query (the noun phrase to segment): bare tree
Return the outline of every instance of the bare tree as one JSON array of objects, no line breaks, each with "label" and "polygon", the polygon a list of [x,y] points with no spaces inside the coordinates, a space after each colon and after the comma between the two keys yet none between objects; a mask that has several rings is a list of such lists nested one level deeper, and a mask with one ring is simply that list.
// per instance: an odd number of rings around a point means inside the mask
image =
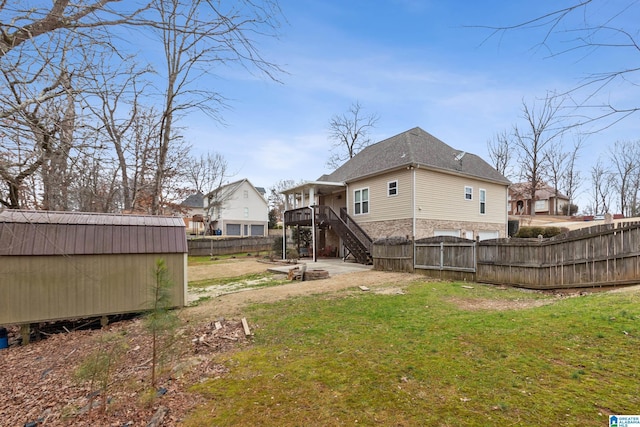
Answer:
[{"label": "bare tree", "polygon": [[[73,2],[69,0],[56,0],[35,5],[19,0],[5,0],[0,3],[0,13],[2,17],[0,21],[0,66],[3,71],[14,71],[26,68],[23,62],[38,55],[42,60],[42,64],[47,64],[52,43],[40,41],[44,37],[51,41],[60,33],[71,33],[80,38],[88,36],[96,45],[100,44],[100,37],[94,37],[96,32],[107,27],[129,23],[148,8],[148,4],[137,2],[129,12],[123,12],[121,7],[118,11],[110,6],[120,0],[81,0]],[[63,95],[65,91],[55,79],[50,80],[50,84],[41,86],[39,90],[32,91],[29,97],[22,97],[19,102],[4,103],[0,109],[0,118],[7,118],[29,106]]]},{"label": "bare tree", "polygon": [[228,3],[212,2],[205,0],[155,0],[152,7],[158,18],[148,23],[158,29],[164,49],[166,66],[164,97],[161,119],[158,152],[151,208],[153,214],[159,213],[163,178],[167,170],[167,156],[172,140],[172,130],[179,115],[190,110],[199,109],[215,119],[219,119],[218,109],[225,104],[222,95],[213,89],[195,85],[198,78],[211,73],[218,67],[234,63],[259,72],[274,80],[280,68],[262,57],[252,37],[256,34],[274,33],[278,25],[279,6],[275,0],[266,0],[260,5],[250,0],[244,0]]},{"label": "bare tree", "polygon": [[600,159],[599,159],[595,165],[591,168],[592,202],[591,211],[594,215],[608,213],[610,208],[611,190],[612,183],[610,171],[604,166]]},{"label": "bare tree", "polygon": [[352,158],[360,151],[371,143],[369,133],[379,119],[377,114],[362,115],[360,102],[356,102],[350,106],[347,112],[341,115],[336,115],[331,118],[329,124],[329,139],[333,141],[331,150],[331,154],[327,162],[328,167],[335,169],[342,165],[344,162]]},{"label": "bare tree", "polygon": [[574,141],[572,149],[568,153],[563,173],[561,177],[560,187],[565,194],[569,199],[569,205],[567,211],[567,215],[572,215],[572,208],[579,188],[582,182],[582,178],[580,170],[577,167],[577,160],[579,159],[579,155],[583,145],[583,139],[579,138]]},{"label": "bare tree", "polygon": [[207,194],[221,186],[226,179],[229,178],[228,171],[228,163],[220,153],[208,153],[202,154],[198,157],[190,157],[188,161],[185,173],[187,181],[190,185],[192,190],[198,193]]},{"label": "bare tree", "polygon": [[629,141],[617,141],[609,149],[609,157],[612,166],[611,173],[612,182],[618,197],[618,206],[621,213],[628,217],[635,216],[637,212],[638,196],[640,181],[640,165],[638,162],[640,158],[640,146],[638,141],[633,142]]},{"label": "bare tree", "polygon": [[528,182],[526,189],[531,198],[531,215],[535,215],[536,192],[542,183],[545,171],[548,166],[548,158],[547,151],[551,143],[561,135],[563,131],[559,125],[559,109],[562,104],[549,94],[540,104],[533,103],[530,107],[523,101],[522,110],[523,118],[527,124],[523,127],[514,126],[514,145],[518,152],[521,176]]},{"label": "bare tree", "polygon": [[[141,103],[140,98],[147,85],[139,81],[149,72],[149,68],[142,68],[137,65],[134,56],[125,56],[121,65],[112,70],[108,66],[92,69],[90,75],[91,87],[84,94],[84,107],[91,112],[96,122],[96,131],[101,135],[101,139],[111,147],[115,153],[120,179],[119,186],[121,190],[122,206],[125,211],[130,211],[134,208],[133,202],[136,198],[135,190],[139,183],[132,179],[140,159],[134,154],[140,151],[134,144],[148,145],[148,141],[144,141],[136,137],[135,128],[140,126],[155,127],[154,121],[158,118],[152,116],[154,110],[145,108]],[[150,138],[154,132],[148,132]]]},{"label": "bare tree", "polygon": [[[561,94],[569,96],[581,112],[579,116],[578,124],[598,124],[598,129],[606,128],[639,111],[640,106],[633,102],[625,104],[618,100],[613,103],[607,92],[609,88],[616,86],[625,87],[628,93],[637,91],[640,69],[637,65],[640,48],[640,43],[637,22],[629,17],[638,15],[639,2],[633,1],[616,4],[606,4],[592,0],[576,0],[564,7],[560,7],[525,21],[506,26],[475,26],[491,31],[485,41],[512,31],[533,31],[538,40],[537,47],[549,57],[573,55],[598,57],[602,60],[591,62],[595,64],[607,64],[608,55],[629,58],[628,65],[612,69],[605,68],[588,70],[578,84]],[[637,100],[638,96],[628,98]]]},{"label": "bare tree", "polygon": [[[82,143],[74,137],[81,124],[78,114],[79,94],[85,89],[86,71],[95,65],[93,54],[98,51],[111,48],[108,38],[96,34],[108,26],[120,24],[134,17],[142,8],[131,14],[116,13],[108,7],[112,0],[84,1],[75,2],[56,0],[48,3],[39,2],[29,4],[17,1],[4,1],[0,3],[0,77],[4,82],[0,87],[0,118],[5,136],[0,143],[0,151],[4,154],[0,162],[0,174],[4,183],[4,189],[0,190],[0,203],[11,208],[21,208],[25,202],[24,196],[28,194],[31,207],[42,209],[67,209],[70,203],[69,186],[73,175],[74,157]],[[41,200],[33,196],[37,193],[41,194]],[[28,181],[30,189],[24,188]]]},{"label": "bare tree", "polygon": [[558,205],[557,201],[560,194],[560,188],[562,179],[565,172],[566,164],[569,154],[568,152],[563,151],[563,145],[561,140],[556,140],[550,144],[545,154],[548,166],[544,172],[545,175],[548,181],[554,190],[554,215],[558,215]]},{"label": "bare tree", "polygon": [[[48,2],[0,1],[0,118],[0,205],[16,208],[24,206],[98,209],[93,203],[97,194],[109,195],[101,206],[160,213],[162,203],[171,203],[184,189],[180,188],[181,168],[177,166],[185,157],[179,150],[184,147],[177,127],[180,117],[189,110],[199,109],[219,120],[218,110],[224,106],[224,98],[213,89],[195,83],[205,75],[214,73],[219,66],[237,66],[275,80],[280,68],[264,59],[257,47],[259,38],[276,35],[280,13],[277,0],[224,2],[203,0],[138,0],[125,3],[117,0],[53,0]],[[132,63],[126,54],[127,44],[107,29],[116,25],[158,32],[165,52],[165,83],[159,110],[145,107],[140,98],[144,86],[138,85],[147,68],[107,71],[108,57],[99,54],[107,51],[118,61]],[[69,178],[79,176],[73,167],[89,172],[93,179],[85,182],[93,187],[81,192],[82,198],[69,196]],[[93,126],[94,135],[84,134],[89,140],[107,142],[93,151],[76,138],[80,124]],[[82,157],[90,153],[100,156],[101,163]],[[76,186],[85,181],[77,179],[71,183]],[[37,200],[36,193],[43,193],[43,200]]]},{"label": "bare tree", "polygon": [[508,178],[512,175],[511,166],[513,150],[511,138],[505,130],[494,135],[493,139],[487,142],[487,146],[491,162],[495,169],[504,176]]},{"label": "bare tree", "polygon": [[270,209],[273,210],[275,215],[277,219],[281,219],[284,213],[286,205],[286,196],[281,192],[287,189],[294,187],[297,183],[292,179],[281,179],[269,188],[269,195],[268,197]]}]

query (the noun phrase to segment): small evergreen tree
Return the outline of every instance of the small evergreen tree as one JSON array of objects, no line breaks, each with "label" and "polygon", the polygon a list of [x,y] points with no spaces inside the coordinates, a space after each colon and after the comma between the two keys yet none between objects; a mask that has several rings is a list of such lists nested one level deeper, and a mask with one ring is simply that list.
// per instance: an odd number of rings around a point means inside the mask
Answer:
[{"label": "small evergreen tree", "polygon": [[271,229],[276,229],[278,226],[278,222],[277,213],[275,209],[270,209],[268,215],[268,228]]},{"label": "small evergreen tree", "polygon": [[101,412],[106,412],[109,384],[110,386],[113,371],[122,357],[127,346],[123,339],[123,334],[109,333],[100,336],[98,339],[98,348],[87,356],[76,369],[73,376],[78,380],[84,382],[88,382],[91,390],[90,399],[88,404],[89,412],[93,406],[93,400],[95,396],[92,388],[97,387],[101,396]]},{"label": "small evergreen tree", "polygon": [[157,259],[154,271],[154,282],[151,289],[151,299],[149,308],[145,319],[146,327],[152,336],[152,352],[151,385],[155,388],[157,381],[157,371],[161,345],[166,339],[176,329],[178,322],[178,318],[175,312],[170,309],[173,307],[171,296],[171,292],[173,284],[169,276],[167,267],[164,259]]}]

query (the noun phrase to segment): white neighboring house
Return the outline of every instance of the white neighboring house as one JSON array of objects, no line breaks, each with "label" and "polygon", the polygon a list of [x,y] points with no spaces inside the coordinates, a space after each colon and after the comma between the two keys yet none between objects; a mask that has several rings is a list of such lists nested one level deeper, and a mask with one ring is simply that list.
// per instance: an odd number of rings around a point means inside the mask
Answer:
[{"label": "white neighboring house", "polygon": [[252,236],[268,236],[268,229],[269,210],[267,201],[265,197],[266,191],[261,187],[254,187],[247,178],[221,186],[203,197],[205,222],[209,221],[209,229],[218,235],[243,237]]}]

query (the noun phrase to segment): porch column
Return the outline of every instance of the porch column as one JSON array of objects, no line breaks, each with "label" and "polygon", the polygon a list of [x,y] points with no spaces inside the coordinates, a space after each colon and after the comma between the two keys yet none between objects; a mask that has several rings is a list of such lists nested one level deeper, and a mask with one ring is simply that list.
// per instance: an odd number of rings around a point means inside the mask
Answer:
[{"label": "porch column", "polygon": [[313,206],[315,203],[315,190],[312,186],[309,190],[309,206]]},{"label": "porch column", "polygon": [[286,260],[286,245],[287,235],[286,230],[287,232],[287,226],[284,213],[283,214],[282,218],[283,224],[283,230],[282,239],[283,237],[282,244],[282,260]]}]

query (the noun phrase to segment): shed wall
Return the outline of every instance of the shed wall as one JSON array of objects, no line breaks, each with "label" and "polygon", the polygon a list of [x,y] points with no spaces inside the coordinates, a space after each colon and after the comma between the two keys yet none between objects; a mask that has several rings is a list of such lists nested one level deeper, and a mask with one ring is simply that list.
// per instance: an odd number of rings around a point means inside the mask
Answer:
[{"label": "shed wall", "polygon": [[166,262],[169,275],[173,284],[172,301],[175,306],[183,306],[185,302],[186,276],[186,253],[167,254],[141,254],[46,256],[0,256],[0,324],[32,323],[55,320],[97,316],[146,310],[150,302],[156,259],[163,258]]}]

